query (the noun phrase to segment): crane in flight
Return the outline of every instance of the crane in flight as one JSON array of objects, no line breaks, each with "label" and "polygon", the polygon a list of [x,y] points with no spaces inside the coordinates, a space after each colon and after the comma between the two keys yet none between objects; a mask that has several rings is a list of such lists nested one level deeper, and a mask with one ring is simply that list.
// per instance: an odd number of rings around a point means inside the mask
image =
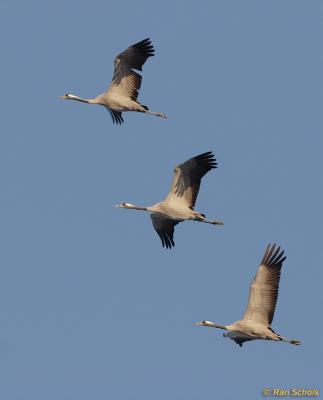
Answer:
[{"label": "crane in flight", "polygon": [[150,212],[150,216],[154,227],[162,242],[162,246],[171,249],[175,244],[173,238],[174,228],[177,224],[185,220],[192,220],[217,225],[224,225],[221,221],[216,220],[212,221],[207,219],[205,215],[194,210],[195,204],[199,190],[202,177],[209,171],[217,167],[216,161],[212,152],[206,152],[190,159],[175,167],[172,185],[167,197],[162,201],[149,207],[139,207],[129,203],[123,203],[115,206],[116,207]]},{"label": "crane in flight", "polygon": [[82,98],[72,94],[65,94],[62,99],[77,101],[90,104],[96,104],[104,106],[109,112],[112,118],[113,123],[122,124],[123,120],[122,112],[129,111],[134,111],[166,118],[164,113],[150,111],[148,107],[137,101],[138,96],[142,80],[142,76],[134,70],[141,71],[146,59],[154,55],[154,48],[149,38],[147,38],[129,47],[117,56],[114,61],[114,72],[112,81],[107,91],[91,99]]},{"label": "crane in flight", "polygon": [[197,326],[206,326],[225,330],[229,332],[223,334],[224,337],[228,337],[242,347],[243,342],[259,339],[264,340],[283,341],[295,345],[300,345],[300,340],[286,338],[275,332],[271,326],[278,296],[280,277],[282,265],[286,258],[280,248],[274,244],[267,246],[266,250],[256,274],[250,286],[249,299],[246,311],[242,319],[230,325],[222,325],[206,320],[196,323]]}]

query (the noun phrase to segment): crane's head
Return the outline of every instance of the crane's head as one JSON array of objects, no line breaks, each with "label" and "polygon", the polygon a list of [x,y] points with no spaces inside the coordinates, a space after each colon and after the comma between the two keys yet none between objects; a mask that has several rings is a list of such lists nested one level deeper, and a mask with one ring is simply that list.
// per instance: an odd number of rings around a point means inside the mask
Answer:
[{"label": "crane's head", "polygon": [[74,100],[78,98],[78,97],[72,94],[66,94],[60,97],[61,99],[65,99]]},{"label": "crane's head", "polygon": [[215,327],[215,324],[212,322],[210,321],[205,320],[201,321],[193,324],[196,326],[204,326]]},{"label": "crane's head", "polygon": [[119,204],[114,207],[122,208],[126,208],[131,209],[136,208],[136,206],[130,203],[125,202],[120,204]]}]

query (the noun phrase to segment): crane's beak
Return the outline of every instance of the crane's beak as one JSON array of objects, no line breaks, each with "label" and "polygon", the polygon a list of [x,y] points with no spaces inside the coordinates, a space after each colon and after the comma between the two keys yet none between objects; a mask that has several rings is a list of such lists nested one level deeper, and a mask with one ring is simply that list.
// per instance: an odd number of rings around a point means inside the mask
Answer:
[{"label": "crane's beak", "polygon": [[197,322],[192,325],[194,326],[203,326],[203,323],[201,322]]},{"label": "crane's beak", "polygon": [[118,204],[113,207],[121,208],[121,205],[119,204]]},{"label": "crane's beak", "polygon": [[67,95],[63,95],[65,96],[59,96],[60,99],[68,99]]}]

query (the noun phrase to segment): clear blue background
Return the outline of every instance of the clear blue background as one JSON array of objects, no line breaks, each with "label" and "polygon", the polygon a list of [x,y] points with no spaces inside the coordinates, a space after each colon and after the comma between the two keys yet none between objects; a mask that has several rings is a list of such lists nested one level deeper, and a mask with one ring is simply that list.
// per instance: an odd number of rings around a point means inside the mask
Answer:
[{"label": "clear blue background", "polygon": [[[322,280],[323,276],[322,177],[322,72],[323,6],[321,1],[135,1],[0,1],[1,72],[0,167],[1,180],[0,377],[0,398],[5,400],[162,399],[260,399],[263,387],[301,387],[322,389]],[[283,335],[302,340],[301,347],[271,342],[246,343],[241,349],[220,331],[192,326],[195,321],[207,319],[226,324],[241,318],[245,309],[250,284],[267,243],[275,241],[286,250],[279,299],[272,327]],[[165,198],[171,182],[173,166],[209,149],[215,152],[219,167],[204,178],[196,209],[225,222],[224,228],[189,222],[177,226],[175,234],[176,247],[171,251],[163,249],[147,214],[114,208],[115,204],[125,201],[145,206]],[[114,126],[105,108],[58,100],[65,92],[92,98],[106,89],[112,76],[114,57],[125,47],[150,36],[157,54],[145,64],[143,84],[139,99],[153,110],[167,113],[167,120],[135,113],[126,113],[124,126]]]}]

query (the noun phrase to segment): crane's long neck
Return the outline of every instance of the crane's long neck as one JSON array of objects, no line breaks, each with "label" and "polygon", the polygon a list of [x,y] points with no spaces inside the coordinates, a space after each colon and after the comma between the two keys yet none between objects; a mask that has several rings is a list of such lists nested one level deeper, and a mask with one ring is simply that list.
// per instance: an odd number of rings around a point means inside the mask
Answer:
[{"label": "crane's long neck", "polygon": [[148,208],[149,207],[141,207],[134,205],[130,203],[124,203],[118,206],[117,207],[129,209],[132,209],[142,211],[149,211]]},{"label": "crane's long neck", "polygon": [[227,330],[227,327],[222,325],[220,325],[210,321],[203,321],[201,324],[201,325],[211,327],[220,329]]},{"label": "crane's long neck", "polygon": [[64,98],[69,100],[73,100],[85,103],[92,104],[97,104],[96,98],[94,99],[88,99],[82,98],[78,96],[71,94],[69,94],[64,97]]},{"label": "crane's long neck", "polygon": [[131,207],[127,207],[130,209],[133,209],[141,211],[148,211],[147,207],[144,207],[135,206]]}]

